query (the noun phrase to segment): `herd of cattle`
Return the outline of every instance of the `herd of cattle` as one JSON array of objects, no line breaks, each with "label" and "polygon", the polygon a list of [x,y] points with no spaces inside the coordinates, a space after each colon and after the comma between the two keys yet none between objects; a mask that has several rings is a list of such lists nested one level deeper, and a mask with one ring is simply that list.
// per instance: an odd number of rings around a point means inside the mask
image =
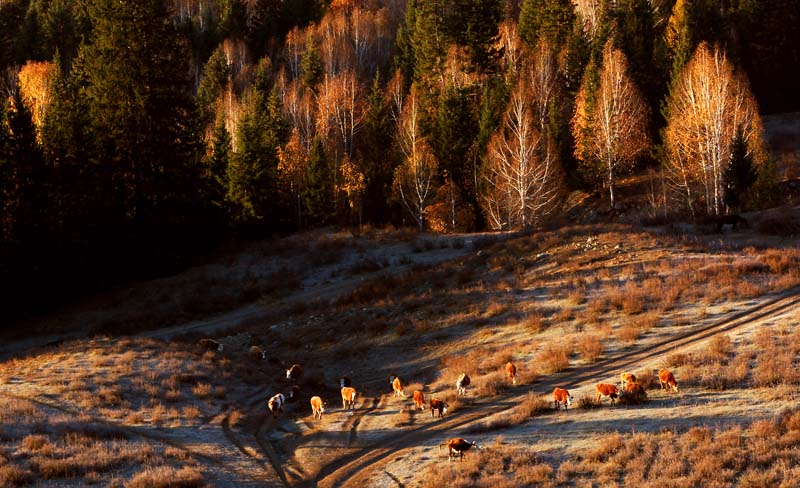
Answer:
[{"label": "herd of cattle", "polygon": [[[620,376],[621,389],[613,384],[603,383],[595,384],[596,402],[600,403],[604,398],[608,398],[612,404],[621,397],[629,398],[635,401],[640,401],[648,398],[645,389],[631,372],[623,372]],[[343,410],[355,409],[355,401],[358,393],[348,376],[342,376],[339,380]],[[438,447],[448,446],[449,452],[448,460],[463,459],[463,453],[473,447],[477,447],[476,442],[469,442],[460,437],[451,439]],[[286,372],[286,379],[293,384],[289,394],[290,399],[296,396],[299,389],[298,384],[302,378],[303,368],[298,364],[293,364]],[[553,390],[553,407],[559,410],[563,404],[565,411],[572,403],[573,398],[568,390],[557,387]],[[672,372],[662,368],[658,374],[661,389],[678,392],[678,385]],[[283,393],[277,393],[268,400],[267,406],[274,418],[281,414],[287,399]],[[448,410],[448,404],[440,399],[432,398],[428,404],[432,418],[444,416]],[[327,404],[320,396],[311,396],[310,403],[314,419],[321,419]],[[398,375],[391,375],[388,382],[392,386],[394,398],[405,398],[404,384]],[[455,383],[457,396],[465,396],[472,379],[465,373],[461,373]],[[412,396],[413,403],[415,410],[424,411],[426,407],[423,391],[414,390]],[[505,366],[506,374],[510,383],[516,385],[517,368],[510,360]],[[223,345],[210,339],[201,339],[201,345],[209,349],[223,351]],[[264,352],[254,347],[249,352],[255,359],[265,359]]]}]

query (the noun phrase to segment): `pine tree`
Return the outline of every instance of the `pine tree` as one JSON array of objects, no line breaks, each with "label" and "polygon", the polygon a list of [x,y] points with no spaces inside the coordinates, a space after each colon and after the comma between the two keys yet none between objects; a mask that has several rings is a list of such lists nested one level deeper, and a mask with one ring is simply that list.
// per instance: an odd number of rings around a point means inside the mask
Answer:
[{"label": "pine tree", "polygon": [[331,164],[326,153],[323,140],[319,137],[315,137],[309,155],[306,174],[306,186],[303,192],[303,200],[306,208],[306,212],[312,224],[320,225],[329,224],[334,215],[333,198],[334,187]]},{"label": "pine tree", "polygon": [[365,189],[364,200],[365,220],[376,223],[383,223],[388,211],[388,202],[391,196],[391,187],[393,171],[396,165],[394,156],[391,151],[386,151],[392,144],[392,131],[391,116],[386,101],[381,84],[379,72],[376,72],[371,91],[366,103],[366,109],[358,149],[358,158],[362,161],[365,175]]},{"label": "pine tree", "polygon": [[498,25],[503,19],[503,12],[504,6],[502,0],[455,0],[447,20],[448,29],[456,43],[468,49],[473,66],[481,72],[493,71],[501,54],[497,46],[497,41],[499,36]]},{"label": "pine tree", "polygon": [[238,149],[228,167],[227,175],[228,183],[227,199],[233,206],[235,220],[240,224],[257,232],[274,227],[280,218],[280,209],[276,206],[278,149],[286,137],[286,128],[280,112],[280,103],[275,89],[268,95],[258,88],[253,87],[247,109],[240,122],[237,131]]},{"label": "pine tree", "polygon": [[221,45],[220,45],[211,56],[203,69],[202,77],[200,81],[197,97],[198,108],[200,109],[202,122],[204,125],[210,123],[213,117],[214,105],[218,99],[226,90],[231,73],[231,69],[227,62],[227,58]]},{"label": "pine tree", "polygon": [[16,61],[17,50],[15,45],[19,36],[19,32],[24,20],[27,9],[26,2],[4,2],[0,4],[0,72],[5,72],[6,68],[14,64],[21,64]]},{"label": "pine tree", "polygon": [[477,195],[472,174],[470,151],[478,134],[478,124],[477,115],[473,109],[471,101],[472,93],[468,90],[451,86],[446,88],[440,96],[431,141],[431,145],[442,172],[446,171],[451,179],[467,194],[468,202],[477,203]]},{"label": "pine tree", "polygon": [[407,83],[410,83],[414,75],[416,61],[414,51],[414,30],[416,26],[416,0],[407,0],[404,23],[398,27],[395,43],[394,56],[394,65],[399,69]]},{"label": "pine tree", "polygon": [[309,30],[306,39],[305,49],[302,56],[301,65],[302,77],[303,85],[312,90],[316,90],[317,85],[323,80],[324,73],[324,69],[314,34],[313,30]]},{"label": "pine tree", "polygon": [[205,178],[208,191],[207,199],[212,206],[221,210],[226,209],[226,204],[225,197],[228,186],[227,173],[232,154],[231,137],[225,124],[225,114],[221,112],[217,119],[210,143],[210,148],[205,160]]},{"label": "pine tree", "polygon": [[196,167],[198,144],[192,129],[193,104],[187,44],[178,34],[165,4],[160,0],[96,0],[89,9],[94,28],[93,42],[81,49],[76,68],[85,83],[82,93],[86,100],[98,151],[95,156],[106,173],[115,197],[106,205],[116,211],[121,223],[129,222],[135,234],[150,239],[168,240],[189,237],[184,226],[197,223],[189,218],[195,216],[199,172]]},{"label": "pine tree", "polygon": [[566,43],[568,38],[571,34],[576,17],[572,0],[523,0],[521,7],[519,21],[519,35],[530,50],[534,49],[540,40],[548,41],[558,52]]},{"label": "pine tree", "polygon": [[730,149],[729,163],[723,175],[725,186],[724,200],[727,207],[733,211],[740,211],[742,206],[747,200],[748,193],[753,185],[757,181],[758,173],[752,155],[749,151],[744,133],[743,127],[739,126],[737,130]]}]

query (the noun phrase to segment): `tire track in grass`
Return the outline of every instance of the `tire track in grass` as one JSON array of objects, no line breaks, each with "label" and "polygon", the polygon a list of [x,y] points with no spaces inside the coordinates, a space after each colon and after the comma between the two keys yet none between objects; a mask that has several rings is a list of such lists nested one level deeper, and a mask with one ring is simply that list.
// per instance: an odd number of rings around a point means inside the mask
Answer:
[{"label": "tire track in grass", "polygon": [[608,376],[608,372],[632,368],[637,365],[665,354],[695,345],[714,336],[732,331],[750,325],[755,321],[760,320],[783,313],[800,305],[800,297],[796,288],[780,297],[769,300],[743,311],[731,315],[719,321],[678,335],[663,343],[649,345],[633,351],[623,351],[591,365],[568,370],[567,374],[537,382],[520,394],[518,386],[514,392],[504,392],[491,402],[480,402],[473,404],[475,409],[442,421],[425,425],[386,441],[367,446],[359,451],[343,457],[324,467],[320,473],[318,484],[306,486],[335,487],[353,484],[391,456],[403,450],[417,446],[438,436],[442,436],[455,429],[513,408],[530,393],[546,391],[551,388],[567,383],[577,386]]}]

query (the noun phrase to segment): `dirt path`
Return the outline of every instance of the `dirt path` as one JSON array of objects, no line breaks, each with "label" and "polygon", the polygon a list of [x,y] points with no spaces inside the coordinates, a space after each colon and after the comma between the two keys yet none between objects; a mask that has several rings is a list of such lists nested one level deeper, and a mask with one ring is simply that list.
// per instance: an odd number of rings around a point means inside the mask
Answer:
[{"label": "dirt path", "polygon": [[437,438],[442,440],[453,430],[515,407],[529,392],[544,393],[556,386],[567,385],[575,387],[596,382],[620,371],[633,369],[639,365],[675,351],[693,346],[716,335],[726,333],[750,325],[754,322],[800,307],[800,291],[792,290],[785,294],[706,326],[676,336],[667,342],[618,353],[591,365],[572,369],[566,373],[548,378],[529,387],[515,389],[499,396],[490,402],[476,403],[468,412],[437,422],[423,425],[411,431],[400,434],[388,441],[383,441],[378,445],[370,445],[352,454],[343,457],[323,468],[317,484],[310,481],[302,486],[335,487],[344,486],[357,486],[366,482],[368,474],[379,468],[392,457],[396,458],[401,451],[413,448]]}]

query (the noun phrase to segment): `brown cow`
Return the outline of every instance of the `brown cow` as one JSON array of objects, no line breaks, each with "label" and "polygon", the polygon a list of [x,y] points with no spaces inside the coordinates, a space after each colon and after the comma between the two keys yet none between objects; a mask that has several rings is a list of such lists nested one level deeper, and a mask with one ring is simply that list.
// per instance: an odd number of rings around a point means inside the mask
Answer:
[{"label": "brown cow", "polygon": [[324,409],[324,403],[320,396],[313,396],[310,400],[312,411],[315,419],[318,418],[321,420]]},{"label": "brown cow", "polygon": [[392,386],[394,393],[394,397],[405,397],[405,395],[403,389],[403,385],[401,380],[399,377],[395,376],[392,381]]},{"label": "brown cow", "polygon": [[463,460],[463,453],[473,447],[479,448],[475,442],[469,442],[462,438],[452,438],[447,443],[439,445],[439,450],[442,447],[447,446],[449,450],[448,461],[451,461],[455,459],[457,454],[460,460]]},{"label": "brown cow", "polygon": [[626,385],[630,383],[635,383],[636,379],[635,375],[629,372],[624,372],[620,374],[621,384],[622,388],[625,389]]},{"label": "brown cow", "polygon": [[447,413],[448,405],[444,402],[435,398],[430,401],[431,415],[433,419],[435,416],[435,412],[438,411],[439,413],[439,417],[443,417],[443,415]]},{"label": "brown cow", "polygon": [[597,402],[601,402],[601,398],[610,398],[612,406],[619,395],[619,389],[615,385],[609,384],[605,384],[601,383],[596,385],[597,397]]},{"label": "brown cow", "polygon": [[254,345],[255,346],[251,346],[248,352],[249,357],[254,360],[263,360],[267,359],[267,353],[259,347]]},{"label": "brown cow", "polygon": [[508,378],[511,380],[512,384],[516,385],[516,367],[513,363],[509,361],[506,365],[506,370]]},{"label": "brown cow", "polygon": [[635,382],[631,382],[626,384],[625,388],[623,393],[625,397],[630,399],[635,402],[639,402],[643,401],[647,399],[647,395],[645,390],[641,384]]},{"label": "brown cow", "polygon": [[560,405],[563,404],[566,411],[572,402],[572,397],[569,393],[568,390],[556,387],[553,392],[554,406],[556,409],[560,409]]},{"label": "brown cow", "polygon": [[286,379],[291,381],[295,384],[299,382],[302,378],[303,372],[302,367],[298,364],[293,364],[286,372]]},{"label": "brown cow", "polygon": [[413,393],[413,401],[415,405],[418,410],[423,410],[424,412],[425,406],[424,401],[424,397],[423,393],[419,390],[415,390]]},{"label": "brown cow", "polygon": [[670,388],[675,392],[679,391],[678,385],[672,372],[665,369],[661,369],[658,374],[659,379],[662,390]]},{"label": "brown cow", "polygon": [[355,409],[355,399],[357,395],[357,391],[352,387],[345,387],[341,389],[341,394],[343,402],[343,409]]}]

